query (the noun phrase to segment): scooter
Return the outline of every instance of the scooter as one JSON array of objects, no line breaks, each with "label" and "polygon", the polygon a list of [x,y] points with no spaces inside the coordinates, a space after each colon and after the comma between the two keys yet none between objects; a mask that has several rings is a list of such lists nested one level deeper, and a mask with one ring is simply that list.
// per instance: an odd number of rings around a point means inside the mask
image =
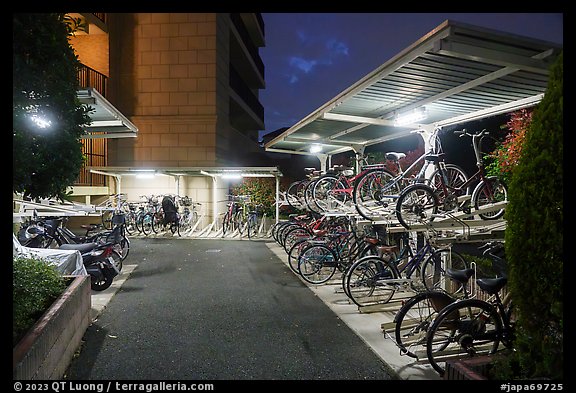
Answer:
[{"label": "scooter", "polygon": [[91,289],[97,291],[102,291],[108,288],[112,284],[114,277],[121,273],[118,267],[121,263],[121,255],[115,248],[113,243],[92,243],[72,244],[63,244],[58,248],[66,250],[76,250],[80,251],[86,270],[91,277]]}]

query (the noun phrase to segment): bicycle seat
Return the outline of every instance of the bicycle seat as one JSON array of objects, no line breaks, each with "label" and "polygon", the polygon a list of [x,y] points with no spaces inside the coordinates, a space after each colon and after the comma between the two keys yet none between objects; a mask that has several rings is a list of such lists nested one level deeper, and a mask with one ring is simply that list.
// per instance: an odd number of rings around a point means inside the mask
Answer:
[{"label": "bicycle seat", "polygon": [[485,278],[477,279],[476,281],[480,288],[491,296],[501,290],[507,283],[507,277],[499,277],[497,278]]},{"label": "bicycle seat", "polygon": [[304,172],[307,174],[312,174],[315,170],[316,172],[316,168],[310,167],[306,167],[308,168],[304,168]]},{"label": "bicycle seat", "polygon": [[450,268],[446,268],[446,276],[462,284],[466,284],[470,278],[471,277],[472,277],[474,273],[474,269],[470,269],[472,268],[458,270]]},{"label": "bicycle seat", "polygon": [[398,161],[403,158],[407,156],[406,155],[405,153],[392,152],[388,152],[384,155],[387,160]]},{"label": "bicycle seat", "polygon": [[81,252],[81,254],[84,254],[94,249],[97,245],[97,243],[91,243],[71,244],[64,244],[59,247],[60,249],[67,250],[77,250]]}]

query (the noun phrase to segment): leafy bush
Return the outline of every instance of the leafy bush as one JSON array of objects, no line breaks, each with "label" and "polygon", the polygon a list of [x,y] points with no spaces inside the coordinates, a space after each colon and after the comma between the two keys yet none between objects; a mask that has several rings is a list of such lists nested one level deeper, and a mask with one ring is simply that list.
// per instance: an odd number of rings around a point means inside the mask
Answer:
[{"label": "leafy bush", "polygon": [[232,189],[232,195],[250,195],[251,199],[250,202],[254,204],[258,204],[262,205],[262,211],[266,213],[267,217],[275,217],[275,179],[271,178],[244,178],[243,181]]},{"label": "leafy bush", "polygon": [[499,144],[493,153],[485,157],[487,164],[486,168],[488,175],[496,176],[500,178],[505,184],[509,183],[511,175],[521,156],[522,152],[522,146],[526,137],[527,131],[531,123],[533,111],[530,109],[522,109],[512,113],[509,120],[502,128],[510,130],[503,142]]},{"label": "leafy bush", "polygon": [[13,345],[16,345],[18,342],[33,325],[36,321],[63,291],[66,287],[66,281],[54,267],[39,259],[18,257],[13,259]]},{"label": "leafy bush", "polygon": [[516,364],[520,365],[524,378],[544,378],[561,379],[563,370],[563,223],[563,66],[561,54],[552,68],[544,97],[534,112],[532,121],[522,146],[522,155],[513,171],[509,187],[509,200],[505,216],[507,223],[505,234],[506,254],[510,271],[509,284],[518,316],[515,346]]}]

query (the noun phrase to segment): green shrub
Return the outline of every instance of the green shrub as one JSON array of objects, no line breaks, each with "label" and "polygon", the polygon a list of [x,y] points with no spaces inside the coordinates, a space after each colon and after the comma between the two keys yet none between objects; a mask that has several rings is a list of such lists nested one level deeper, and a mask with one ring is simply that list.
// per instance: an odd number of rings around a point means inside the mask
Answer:
[{"label": "green shrub", "polygon": [[66,280],[56,270],[54,266],[50,265],[39,259],[18,257],[13,259],[13,345],[16,345],[18,342],[33,325],[36,321],[63,291],[66,287]]},{"label": "green shrub", "polygon": [[505,233],[506,255],[510,271],[509,285],[518,316],[515,346],[515,362],[520,365],[524,378],[544,378],[561,379],[563,374],[563,213],[563,64],[561,54],[551,71],[547,89],[543,99],[534,112],[532,121],[522,146],[522,155],[512,173],[509,189],[509,203],[506,210],[507,227]]}]

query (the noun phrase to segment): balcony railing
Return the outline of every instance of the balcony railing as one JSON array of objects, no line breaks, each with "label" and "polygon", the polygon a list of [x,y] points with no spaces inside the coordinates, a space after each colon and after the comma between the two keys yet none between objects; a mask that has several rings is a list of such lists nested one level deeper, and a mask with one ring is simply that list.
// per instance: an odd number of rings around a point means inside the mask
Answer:
[{"label": "balcony railing", "polygon": [[[86,158],[85,164],[81,169],[77,179],[74,185],[79,186],[106,186],[106,176],[91,173],[85,166],[105,166],[107,161],[107,140],[104,138],[97,138],[93,139],[82,139],[83,144],[82,151]],[[93,88],[99,92],[104,96],[106,96],[107,77],[104,75],[85,65],[81,65],[77,74],[80,89],[89,87]]]},{"label": "balcony railing", "polygon": [[80,88],[84,88],[91,87],[95,89],[105,97],[106,97],[107,77],[103,74],[87,66],[82,64],[78,71],[77,75]]}]

